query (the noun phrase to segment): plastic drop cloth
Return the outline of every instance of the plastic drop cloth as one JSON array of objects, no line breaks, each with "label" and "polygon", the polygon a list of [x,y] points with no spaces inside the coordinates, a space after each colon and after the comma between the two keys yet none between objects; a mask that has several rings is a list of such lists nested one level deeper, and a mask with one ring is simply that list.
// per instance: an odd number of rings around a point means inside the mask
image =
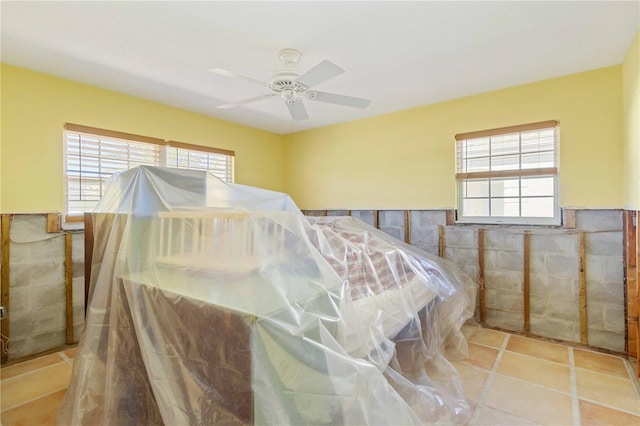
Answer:
[{"label": "plastic drop cloth", "polygon": [[286,194],[225,183],[206,173],[153,167],[139,167],[114,176],[103,199],[92,214],[94,240],[89,303],[84,330],[74,362],[72,378],[58,417],[59,424],[118,425],[267,424],[275,425],[366,424],[400,425],[467,422],[470,413],[458,374],[447,359],[467,357],[467,346],[459,328],[473,314],[475,296],[473,282],[451,264],[392,238],[354,218],[305,218]]}]

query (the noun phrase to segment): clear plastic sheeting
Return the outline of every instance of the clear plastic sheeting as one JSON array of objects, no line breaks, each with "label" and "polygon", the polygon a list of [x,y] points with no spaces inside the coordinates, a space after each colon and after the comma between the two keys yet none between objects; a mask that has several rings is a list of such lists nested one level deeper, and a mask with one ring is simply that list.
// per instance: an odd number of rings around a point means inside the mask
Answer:
[{"label": "clear plastic sheeting", "polygon": [[115,176],[91,219],[94,239],[89,303],[85,327],[74,362],[73,375],[58,417],[59,424],[170,425],[213,424],[270,424],[274,425],[466,423],[471,411],[463,395],[461,379],[448,360],[467,357],[467,346],[459,328],[473,314],[475,296],[472,281],[448,262],[411,247],[351,217],[305,218],[286,194],[226,183],[204,173],[153,167],[139,167]]}]

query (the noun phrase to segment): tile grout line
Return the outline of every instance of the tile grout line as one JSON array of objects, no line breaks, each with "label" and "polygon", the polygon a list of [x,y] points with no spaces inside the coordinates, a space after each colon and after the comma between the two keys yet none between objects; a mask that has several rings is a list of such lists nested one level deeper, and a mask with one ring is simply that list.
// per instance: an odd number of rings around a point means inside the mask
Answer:
[{"label": "tile grout line", "polygon": [[59,352],[58,354],[63,358],[64,362],[66,362],[69,366],[73,368],[73,358],[68,357],[64,352]]},{"label": "tile grout line", "polygon": [[2,413],[6,413],[6,412],[19,407],[26,404],[36,401],[40,399],[51,395],[61,390],[65,390],[68,386],[68,385],[54,390],[50,392],[43,394],[31,399],[25,400],[17,404],[5,408],[0,411]]},{"label": "tile grout line", "polygon": [[571,397],[572,395],[571,389],[567,392],[551,387],[541,384],[532,382],[525,379],[513,376],[506,374],[496,372],[496,374],[502,376],[500,377],[505,377],[513,381],[525,384],[548,391]]},{"label": "tile grout line", "polygon": [[[59,361],[58,361],[54,363],[38,367],[33,369],[27,370],[17,375],[7,378],[3,378],[2,377],[1,382],[5,383],[14,381],[23,376],[31,374],[35,372],[55,366],[55,365],[64,363],[68,365],[69,363],[61,356]],[[15,364],[18,365],[20,364]]]},{"label": "tile grout line", "polygon": [[[45,369],[49,368],[62,363],[72,366],[73,359],[68,357],[61,350],[61,352],[54,353],[60,357],[60,361],[33,369],[24,372],[15,376],[6,379],[2,379],[2,382],[13,381],[23,377],[23,376],[31,374],[39,371]],[[27,400],[21,401],[20,403],[1,409],[0,410],[1,413],[4,413],[10,410],[16,409],[25,404],[31,403],[65,389],[68,387],[66,386],[56,389],[52,391]],[[3,424],[0,421],[0,426]]]},{"label": "tile grout line", "polygon": [[577,390],[577,383],[575,367],[574,356],[574,352],[572,347],[568,347],[569,361],[570,382],[572,410],[573,426],[581,426],[580,417],[579,404]]},{"label": "tile grout line", "polygon": [[[521,356],[532,358],[564,366],[568,366],[568,363],[551,359],[545,358],[528,353],[511,350],[504,350],[507,352]],[[469,340],[469,343],[476,345],[481,346],[492,349],[500,350],[500,348],[495,346],[490,346],[492,345],[477,342]],[[561,344],[551,343],[550,344],[558,346],[562,348],[567,348],[571,347],[566,345]],[[542,341],[535,339],[530,339],[545,343],[550,343],[548,342]],[[605,372],[601,374],[606,374]]]},{"label": "tile grout line", "polygon": [[630,379],[633,387],[636,392],[636,394],[640,399],[640,388],[639,379],[635,377],[635,372],[632,367],[630,361],[624,358],[622,359]]},{"label": "tile grout line", "polygon": [[576,371],[581,371],[598,376],[602,376],[606,377],[610,379],[623,381],[626,382],[630,382],[632,383],[632,387],[634,386],[633,381],[633,379],[627,376],[628,377],[623,377],[619,375],[606,373],[588,368],[576,367]]},{"label": "tile grout line", "polygon": [[505,351],[507,345],[510,338],[510,334],[506,334],[505,338],[502,344],[493,366],[491,371],[490,371],[482,391],[478,400],[476,404],[476,408],[473,415],[471,421],[470,419],[469,425],[472,426],[476,424],[479,415],[480,409],[484,406],[484,402],[488,393],[490,387],[496,374],[499,364]]},{"label": "tile grout line", "polygon": [[560,362],[561,361],[556,361],[527,353],[506,350],[504,351],[519,356],[520,356],[546,362],[552,363],[561,366],[568,366],[568,363]]},{"label": "tile grout line", "polygon": [[612,405],[608,403],[586,397],[580,397],[579,399],[590,403],[608,408],[614,411],[616,411],[631,415],[639,418],[640,420],[640,413],[632,412],[634,411],[629,411],[628,409],[615,406]]}]

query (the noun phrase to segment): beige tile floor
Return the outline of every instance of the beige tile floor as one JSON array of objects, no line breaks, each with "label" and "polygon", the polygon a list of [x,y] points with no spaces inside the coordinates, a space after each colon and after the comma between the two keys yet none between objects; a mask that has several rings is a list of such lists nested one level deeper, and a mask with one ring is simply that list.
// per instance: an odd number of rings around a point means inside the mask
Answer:
[{"label": "beige tile floor", "polygon": [[0,369],[0,421],[2,426],[34,426],[55,425],[58,411],[71,376],[71,369],[76,349],[72,348],[56,353],[47,355]]},{"label": "beige tile floor", "polygon": [[462,376],[466,396],[474,410],[470,425],[640,425],[640,392],[637,381],[633,379],[631,364],[622,358],[605,354],[477,327],[466,326],[463,330],[469,342],[469,359],[453,363]]},{"label": "beige tile floor", "polygon": [[[472,425],[640,425],[640,399],[637,384],[631,377],[631,365],[622,358],[477,327],[465,327],[464,331],[469,341],[470,356],[467,360],[453,362],[463,379],[466,396],[473,408]],[[75,349],[71,349],[0,369],[0,418],[2,426],[33,425],[53,425],[70,377]]]}]

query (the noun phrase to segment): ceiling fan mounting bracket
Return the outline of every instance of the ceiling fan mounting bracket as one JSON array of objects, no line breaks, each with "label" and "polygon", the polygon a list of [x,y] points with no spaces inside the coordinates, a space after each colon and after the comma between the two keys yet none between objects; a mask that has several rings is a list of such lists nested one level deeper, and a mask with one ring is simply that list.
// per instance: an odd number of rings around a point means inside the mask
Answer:
[{"label": "ceiling fan mounting bracket", "polygon": [[298,50],[290,48],[286,48],[279,51],[279,60],[283,63],[286,68],[295,68],[300,59],[301,54]]}]

